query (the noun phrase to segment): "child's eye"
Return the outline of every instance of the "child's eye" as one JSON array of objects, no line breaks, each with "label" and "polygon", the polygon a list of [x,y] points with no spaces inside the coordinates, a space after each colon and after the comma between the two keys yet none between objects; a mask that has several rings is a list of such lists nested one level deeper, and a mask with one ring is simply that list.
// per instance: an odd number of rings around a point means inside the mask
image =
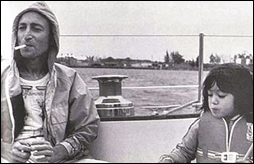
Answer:
[{"label": "child's eye", "polygon": [[225,98],[227,96],[225,95],[218,95],[219,98]]}]

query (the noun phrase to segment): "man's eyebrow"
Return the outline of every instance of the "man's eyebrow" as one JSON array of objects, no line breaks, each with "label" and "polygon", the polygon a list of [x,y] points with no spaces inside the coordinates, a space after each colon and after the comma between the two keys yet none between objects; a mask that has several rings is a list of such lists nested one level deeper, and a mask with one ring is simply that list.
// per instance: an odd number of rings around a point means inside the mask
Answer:
[{"label": "man's eyebrow", "polygon": [[20,25],[26,25],[26,23],[18,23],[18,27]]},{"label": "man's eyebrow", "polygon": [[38,23],[31,23],[31,26],[38,26],[44,28],[44,26]]},{"label": "man's eyebrow", "polygon": [[[31,26],[35,27],[33,26],[38,26],[42,28],[44,28],[44,26],[38,23],[31,23]],[[23,26],[28,24],[26,23],[22,22],[17,25],[20,26],[20,25]]]}]

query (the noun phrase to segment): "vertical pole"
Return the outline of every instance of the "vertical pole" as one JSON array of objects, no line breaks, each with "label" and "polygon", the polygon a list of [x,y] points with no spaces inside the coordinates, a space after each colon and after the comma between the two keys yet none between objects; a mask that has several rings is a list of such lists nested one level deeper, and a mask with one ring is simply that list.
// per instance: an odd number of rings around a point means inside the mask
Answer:
[{"label": "vertical pole", "polygon": [[204,35],[205,34],[201,33],[199,35],[199,59],[198,57],[199,61],[198,59],[199,65],[199,75],[198,79],[199,77],[198,81],[199,83],[198,94],[198,102],[201,102],[202,92],[202,85],[203,69],[203,54],[204,48],[203,50],[204,42]]}]

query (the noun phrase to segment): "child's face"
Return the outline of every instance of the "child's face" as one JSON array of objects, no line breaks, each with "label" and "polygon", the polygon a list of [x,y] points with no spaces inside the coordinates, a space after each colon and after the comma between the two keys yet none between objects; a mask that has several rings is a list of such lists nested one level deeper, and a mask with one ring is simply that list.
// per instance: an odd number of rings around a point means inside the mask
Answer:
[{"label": "child's face", "polygon": [[232,94],[223,92],[219,89],[216,83],[215,83],[213,87],[210,88],[210,90],[208,90],[208,101],[209,107],[213,115],[218,118],[227,117],[233,117],[234,115],[234,97]]}]

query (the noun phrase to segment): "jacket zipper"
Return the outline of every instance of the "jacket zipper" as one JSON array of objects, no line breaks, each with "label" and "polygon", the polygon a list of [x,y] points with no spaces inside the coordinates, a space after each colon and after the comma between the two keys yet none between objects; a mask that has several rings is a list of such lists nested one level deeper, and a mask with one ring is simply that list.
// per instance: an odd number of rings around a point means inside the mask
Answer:
[{"label": "jacket zipper", "polygon": [[230,133],[229,132],[229,128],[225,119],[223,118],[224,123],[226,128],[226,151],[229,152],[230,152],[232,139],[233,132],[235,127],[237,123],[243,116],[240,117],[235,121],[234,122],[231,128]]}]

